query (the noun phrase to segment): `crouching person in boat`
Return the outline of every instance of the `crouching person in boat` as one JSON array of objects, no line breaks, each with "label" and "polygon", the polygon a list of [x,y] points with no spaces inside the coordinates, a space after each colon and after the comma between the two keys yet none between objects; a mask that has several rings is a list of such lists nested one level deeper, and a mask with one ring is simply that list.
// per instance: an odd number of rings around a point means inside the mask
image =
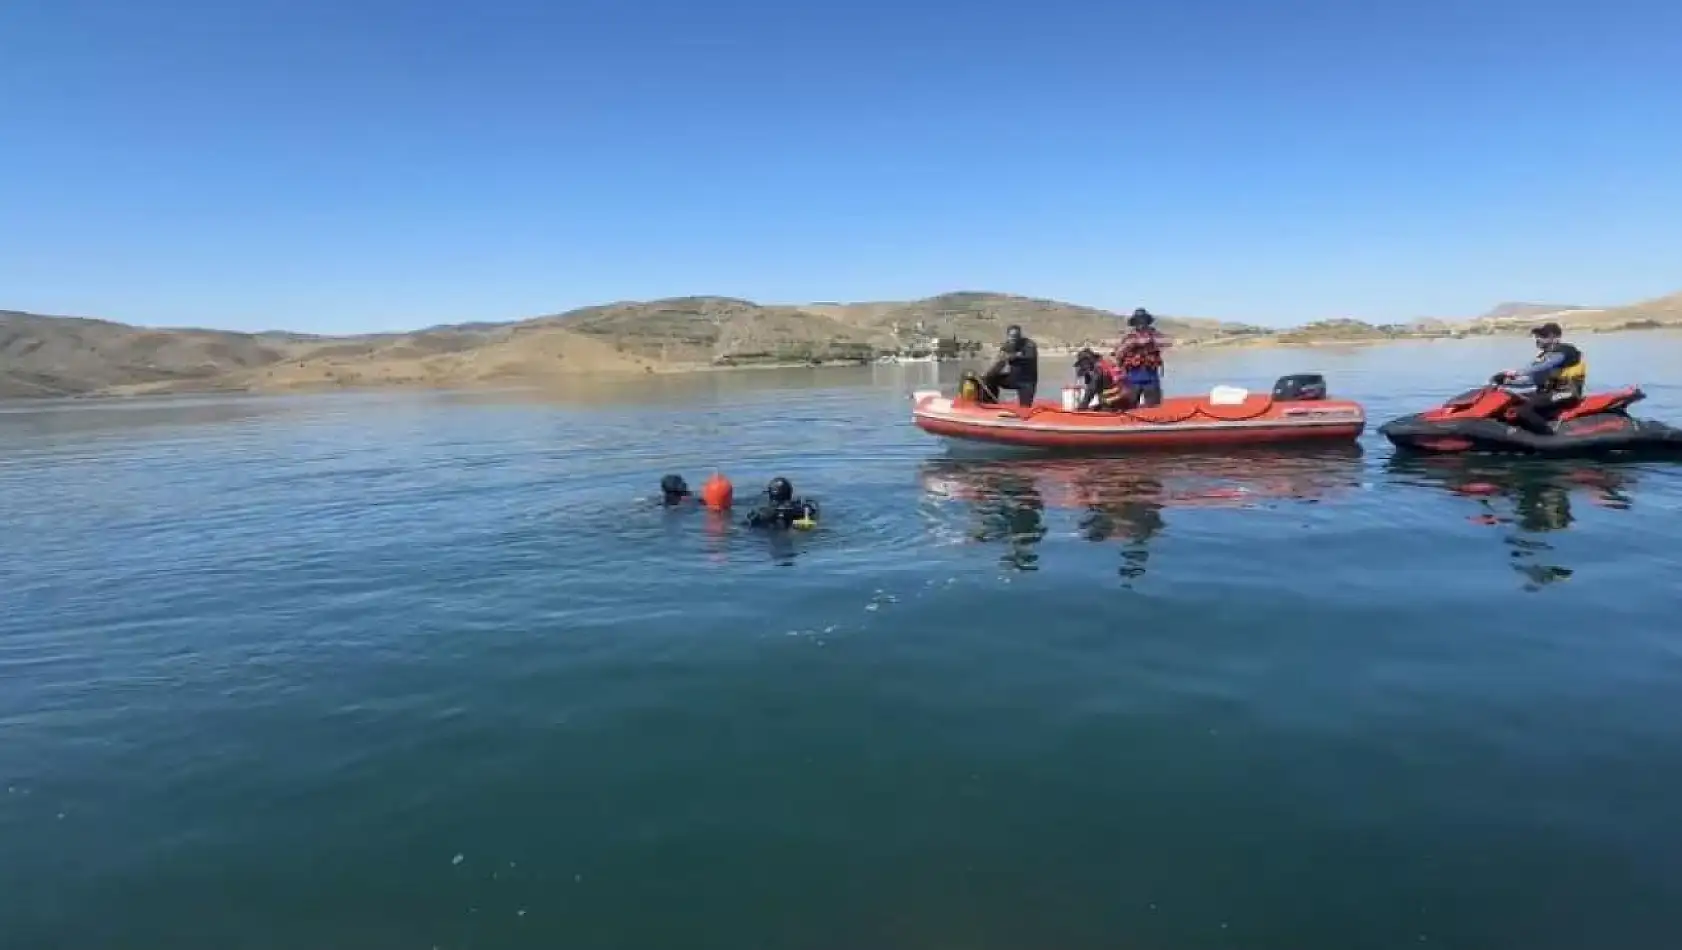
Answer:
[{"label": "crouching person in boat", "polygon": [[1037,345],[1032,339],[1024,335],[1020,326],[1013,325],[1007,328],[1005,341],[994,364],[981,379],[981,402],[996,401],[998,392],[1002,389],[1015,390],[1020,407],[1032,406],[1037,386],[1038,366]]},{"label": "crouching person in boat", "polygon": [[767,484],[765,503],[750,513],[746,520],[748,527],[774,530],[789,529],[810,529],[816,526],[818,515],[818,507],[815,501],[795,496],[792,484],[787,478],[775,477]]},{"label": "crouching person in boat", "polygon": [[1128,409],[1160,406],[1162,398],[1161,381],[1164,368],[1162,352],[1171,342],[1154,328],[1154,317],[1145,309],[1138,307],[1128,319],[1129,332],[1123,336],[1115,351],[1115,359],[1121,370],[1124,393],[1121,408]]},{"label": "crouching person in boat", "polygon": [[1586,384],[1587,365],[1580,350],[1562,339],[1562,330],[1558,323],[1548,322],[1531,331],[1540,353],[1526,369],[1504,371],[1496,375],[1496,382],[1528,383],[1534,386],[1534,391],[1515,407],[1514,418],[1520,427],[1538,434],[1551,434],[1556,428],[1555,416],[1564,409],[1581,400]]},{"label": "crouching person in boat", "polygon": [[1083,392],[1077,408],[1082,411],[1093,408],[1114,410],[1122,408],[1125,397],[1125,392],[1120,368],[1111,360],[1101,356],[1089,347],[1078,352],[1074,366],[1078,380],[1083,384]]}]

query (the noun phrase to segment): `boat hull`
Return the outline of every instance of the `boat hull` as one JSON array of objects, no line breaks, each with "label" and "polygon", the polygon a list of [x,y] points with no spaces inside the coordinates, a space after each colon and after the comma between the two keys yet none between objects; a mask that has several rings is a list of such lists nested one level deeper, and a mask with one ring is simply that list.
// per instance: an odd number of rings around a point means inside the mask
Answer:
[{"label": "boat hull", "polygon": [[1065,450],[1149,450],[1270,444],[1354,442],[1365,431],[1365,412],[1358,403],[1340,400],[1276,401],[1265,395],[1249,396],[1238,402],[1217,403],[1203,397],[1180,397],[1164,400],[1162,406],[1126,412],[1066,410],[1054,403],[1039,403],[1029,408],[955,400],[933,391],[913,394],[913,422],[923,431],[946,438],[1019,447]]},{"label": "boat hull", "polygon": [[1402,417],[1379,426],[1379,432],[1400,449],[1423,454],[1520,454],[1559,457],[1580,457],[1623,453],[1669,455],[1682,455],[1682,430],[1656,421],[1634,419],[1619,412],[1576,417],[1562,423],[1552,435],[1535,434],[1498,420],[1485,418],[1431,419],[1425,413]]}]

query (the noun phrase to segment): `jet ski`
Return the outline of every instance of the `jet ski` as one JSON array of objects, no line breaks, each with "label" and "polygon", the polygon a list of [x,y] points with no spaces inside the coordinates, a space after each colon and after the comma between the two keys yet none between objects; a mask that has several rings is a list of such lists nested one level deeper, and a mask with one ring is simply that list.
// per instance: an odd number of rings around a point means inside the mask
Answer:
[{"label": "jet ski", "polygon": [[1682,455],[1682,430],[1661,422],[1632,418],[1627,409],[1646,396],[1638,386],[1588,395],[1555,415],[1550,434],[1535,433],[1517,425],[1515,411],[1525,393],[1492,380],[1491,384],[1459,394],[1434,409],[1396,419],[1379,426],[1379,431],[1401,450],[1424,453],[1515,453],[1558,457],[1632,453]]}]

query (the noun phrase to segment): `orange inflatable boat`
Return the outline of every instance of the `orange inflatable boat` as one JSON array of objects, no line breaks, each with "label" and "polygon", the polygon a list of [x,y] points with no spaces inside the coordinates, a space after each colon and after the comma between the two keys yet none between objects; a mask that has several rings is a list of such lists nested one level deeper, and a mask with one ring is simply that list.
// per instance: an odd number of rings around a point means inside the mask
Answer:
[{"label": "orange inflatable boat", "polygon": [[1253,393],[1233,387],[1217,386],[1208,395],[1165,398],[1160,406],[1124,412],[1101,410],[1079,411],[1061,404],[1041,401],[1030,407],[944,396],[936,390],[912,393],[914,424],[927,433],[948,438],[1032,448],[1110,450],[1147,449],[1190,449],[1198,447],[1306,442],[1354,442],[1365,429],[1365,414],[1361,405],[1352,401],[1327,399],[1324,377],[1310,374],[1281,377],[1271,393]]}]

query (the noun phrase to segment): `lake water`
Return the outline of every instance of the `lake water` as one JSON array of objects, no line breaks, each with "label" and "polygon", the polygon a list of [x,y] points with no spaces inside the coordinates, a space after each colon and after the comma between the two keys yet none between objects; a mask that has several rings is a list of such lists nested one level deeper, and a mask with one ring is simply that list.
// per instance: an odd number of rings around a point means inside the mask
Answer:
[{"label": "lake water", "polygon": [[[932,366],[850,370],[714,374],[557,394],[405,394],[8,405],[0,419],[0,945],[18,950],[505,948],[1282,948],[1669,948],[1682,944],[1682,465],[1397,462],[1375,433],[1354,453],[1050,460],[953,451],[909,425],[907,392],[932,382]],[[1319,370],[1378,421],[1424,406],[1526,357],[1526,341],[1515,339],[1366,349],[1177,354],[1171,391]],[[770,540],[695,513],[665,514],[646,500],[668,470],[698,481],[717,466],[746,494],[776,473],[823,502],[826,523],[812,535]],[[1682,421],[1682,338],[1640,335],[1586,339],[1597,384],[1644,383],[1643,415]]]}]

